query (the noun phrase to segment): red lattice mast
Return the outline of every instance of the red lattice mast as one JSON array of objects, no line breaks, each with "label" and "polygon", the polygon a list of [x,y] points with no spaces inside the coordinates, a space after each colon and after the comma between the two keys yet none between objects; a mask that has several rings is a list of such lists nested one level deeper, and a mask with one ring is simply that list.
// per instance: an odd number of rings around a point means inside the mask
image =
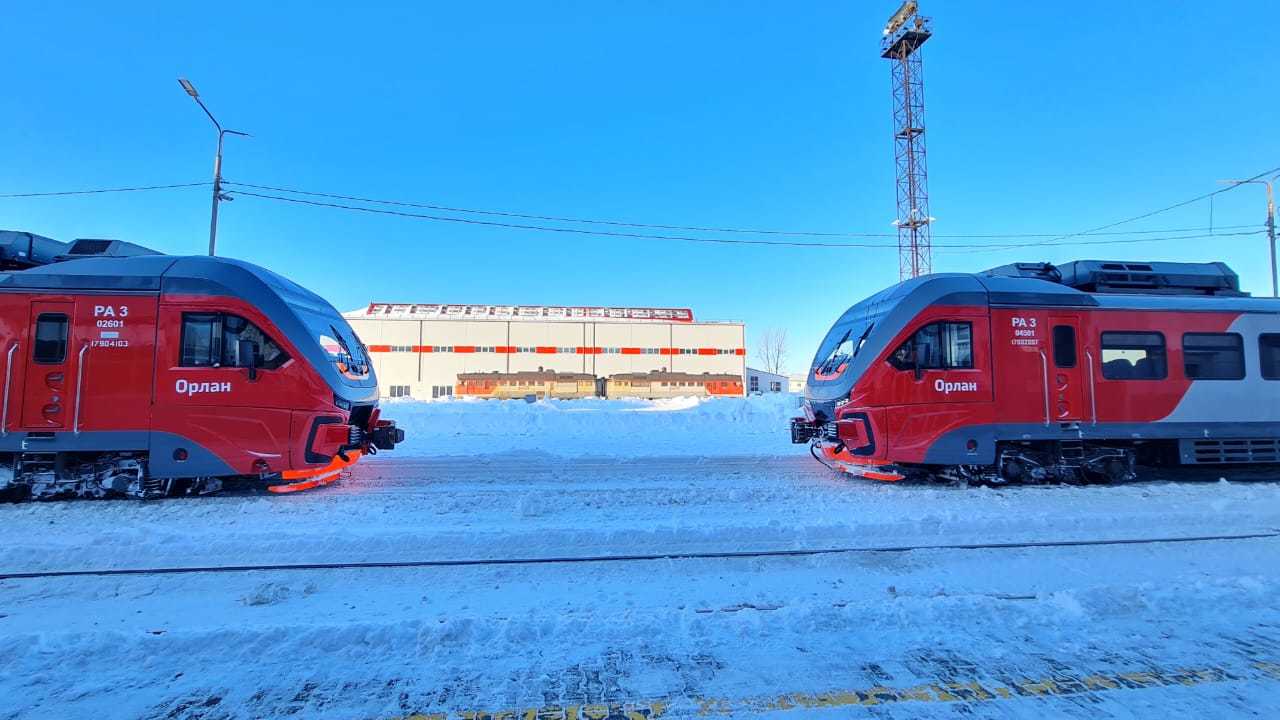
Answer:
[{"label": "red lattice mast", "polygon": [[885,28],[881,57],[891,60],[896,178],[897,218],[895,222],[898,228],[900,280],[931,273],[931,240],[927,180],[923,79],[920,46],[931,37],[930,18],[919,15],[916,0],[907,0],[890,19]]}]

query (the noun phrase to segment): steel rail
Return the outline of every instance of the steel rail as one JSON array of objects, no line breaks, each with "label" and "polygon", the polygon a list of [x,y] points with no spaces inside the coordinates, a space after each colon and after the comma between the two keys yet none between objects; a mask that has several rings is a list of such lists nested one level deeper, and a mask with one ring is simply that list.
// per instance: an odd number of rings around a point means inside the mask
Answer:
[{"label": "steel rail", "polygon": [[0,572],[0,580],[14,580],[97,576],[102,577],[284,571],[431,568],[637,562],[667,560],[732,559],[806,557],[842,554],[880,554],[938,550],[968,551],[1138,545],[1229,541],[1280,538],[1280,528],[1269,531],[1239,534],[1079,540],[1062,540],[957,544],[932,544],[747,551],[648,553],[642,554],[470,559],[451,559],[403,561],[266,564],[143,568],[121,568],[12,572]]}]

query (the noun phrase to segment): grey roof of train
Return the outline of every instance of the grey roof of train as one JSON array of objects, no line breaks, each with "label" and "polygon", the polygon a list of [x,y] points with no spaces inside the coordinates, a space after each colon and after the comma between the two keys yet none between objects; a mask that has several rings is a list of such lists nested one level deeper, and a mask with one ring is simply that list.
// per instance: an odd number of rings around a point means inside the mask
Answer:
[{"label": "grey roof of train", "polygon": [[328,303],[311,291],[265,268],[243,261],[225,257],[148,255],[127,257],[92,257],[65,261],[23,270],[0,273],[0,289],[32,289],[102,291],[144,291],[182,294],[238,296],[253,301],[260,299],[264,285],[292,304],[328,311]]},{"label": "grey roof of train", "polygon": [[147,255],[126,257],[94,257],[64,261],[24,270],[0,273],[0,291],[146,292],[181,295],[226,296],[242,299],[267,314],[319,372],[328,379],[334,390],[353,402],[364,402],[377,396],[373,373],[363,380],[353,380],[338,372],[329,361],[318,343],[306,339],[311,333],[298,311],[307,311],[346,325],[340,314],[320,296],[271,271],[251,263],[224,257]]},{"label": "grey roof of train", "polygon": [[1266,312],[1280,313],[1280,300],[1268,297],[1153,294],[1118,292],[1087,292],[1051,281],[1034,278],[958,273],[937,273],[907,280],[878,293],[880,302],[901,300],[913,292],[928,287],[927,294],[937,296],[930,304],[970,304],[1002,306],[1103,308],[1108,309]]}]

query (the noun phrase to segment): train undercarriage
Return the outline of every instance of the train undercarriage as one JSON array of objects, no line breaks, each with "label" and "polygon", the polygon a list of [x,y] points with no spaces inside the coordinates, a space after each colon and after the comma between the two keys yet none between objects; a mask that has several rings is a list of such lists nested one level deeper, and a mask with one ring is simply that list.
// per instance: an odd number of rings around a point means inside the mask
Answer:
[{"label": "train undercarriage", "polygon": [[0,500],[12,501],[120,497],[147,499],[185,495],[204,495],[223,489],[223,479],[210,477],[184,478],[154,478],[147,474],[146,453],[65,453],[25,453],[0,456]]},{"label": "train undercarriage", "polygon": [[346,460],[335,459],[332,466],[296,477],[297,473],[276,473],[199,478],[155,478],[147,474],[147,455],[143,452],[36,452],[0,455],[0,501],[17,502],[32,500],[72,500],[78,498],[131,497],[140,500],[152,500],[156,498],[210,495],[230,486],[261,489],[275,493],[294,492],[331,483],[338,479],[340,472],[355,462],[360,452],[350,450]]},{"label": "train undercarriage", "polygon": [[1000,444],[995,465],[990,466],[970,465],[950,466],[926,471],[945,480],[987,485],[1017,484],[1070,483],[1078,484],[1127,482],[1137,479],[1139,448],[1103,443],[1079,441],[1054,441],[1050,442],[1010,442]]},{"label": "train undercarriage", "polygon": [[1003,442],[999,444],[995,463],[990,465],[925,465],[898,463],[860,463],[839,444],[828,439],[813,438],[811,450],[816,459],[839,471],[874,480],[894,482],[901,480],[988,485],[1025,484],[1104,484],[1129,482],[1139,478],[1139,468],[1177,465],[1176,442],[1034,441]]}]

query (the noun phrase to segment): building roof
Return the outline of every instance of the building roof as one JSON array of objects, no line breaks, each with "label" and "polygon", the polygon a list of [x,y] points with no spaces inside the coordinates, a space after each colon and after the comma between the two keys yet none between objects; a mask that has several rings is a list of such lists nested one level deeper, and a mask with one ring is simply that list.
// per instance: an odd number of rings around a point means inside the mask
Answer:
[{"label": "building roof", "polygon": [[713,373],[700,373],[702,374],[659,371],[655,370],[647,373],[622,373],[609,376],[611,380],[633,382],[742,382],[742,377],[735,374]]},{"label": "building roof", "polygon": [[349,319],[422,320],[490,320],[513,321],[619,321],[693,323],[695,318],[689,308],[631,307],[577,306],[524,306],[375,303],[343,314]]},{"label": "building roof", "polygon": [[457,377],[459,381],[476,381],[495,380],[507,382],[513,381],[562,382],[594,382],[596,376],[586,373],[562,373],[546,370],[548,371],[521,371],[504,373],[499,371],[468,373],[459,373]]}]

